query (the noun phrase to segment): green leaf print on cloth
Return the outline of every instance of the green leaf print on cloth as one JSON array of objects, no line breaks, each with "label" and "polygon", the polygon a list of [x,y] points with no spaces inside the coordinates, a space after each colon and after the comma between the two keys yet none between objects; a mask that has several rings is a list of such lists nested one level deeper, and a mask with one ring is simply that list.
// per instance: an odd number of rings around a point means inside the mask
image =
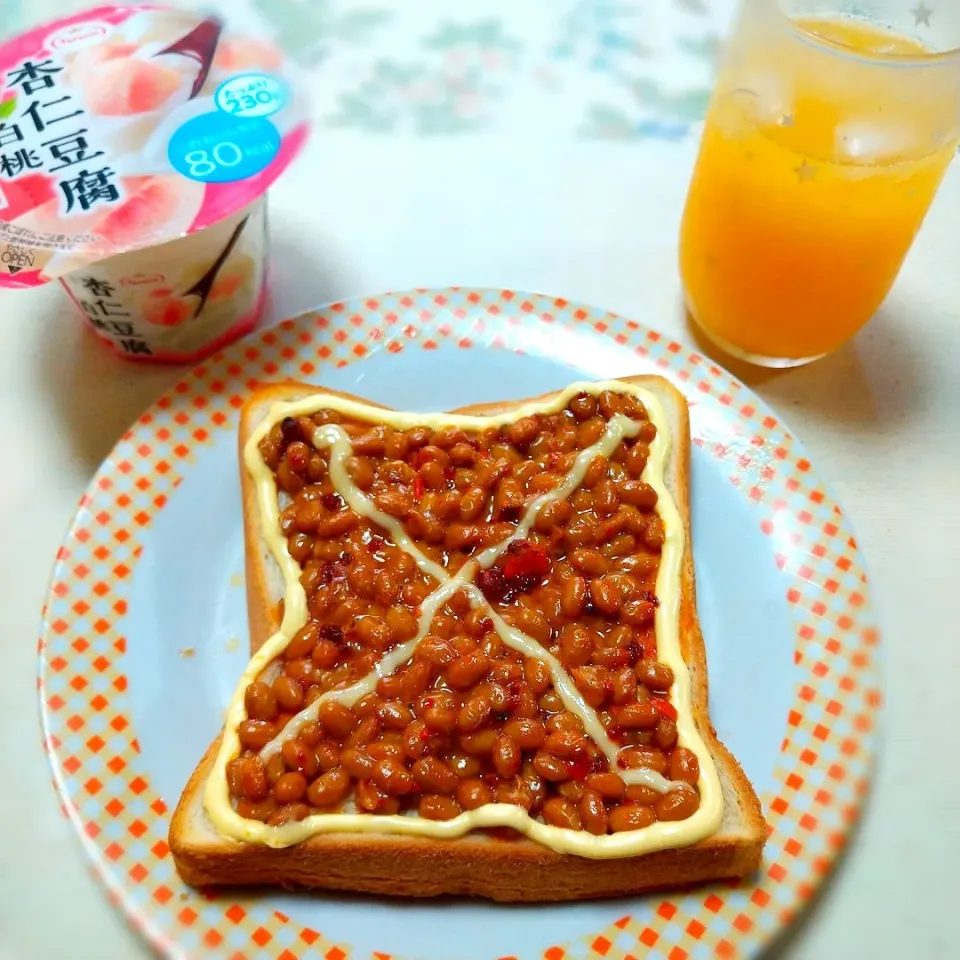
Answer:
[{"label": "green leaf print on cloth", "polygon": [[416,60],[381,59],[377,61],[364,79],[352,89],[341,93],[335,110],[326,120],[333,127],[360,129],[370,133],[396,133],[406,130],[422,136],[450,135],[477,131],[489,123],[493,106],[505,91],[505,82],[515,71],[522,44],[507,33],[499,19],[487,19],[473,22],[443,22],[420,42],[421,54]]},{"label": "green leaf print on cloth", "polygon": [[484,49],[515,53],[520,50],[521,44],[507,35],[501,22],[494,18],[470,24],[443,23],[435,34],[424,38],[423,44],[426,49],[445,50],[468,44],[472,44]]},{"label": "green leaf print on cloth", "polygon": [[253,5],[264,19],[274,26],[276,39],[292,57],[303,62],[310,62],[321,58],[327,46],[332,43],[356,44],[365,42],[374,32],[393,17],[393,11],[385,8],[359,8],[342,0],[253,0]]},{"label": "green leaf print on cloth", "polygon": [[678,41],[678,48],[688,55],[707,61],[712,64],[716,62],[720,49],[720,41],[716,35],[709,34],[701,37],[681,37]]},{"label": "green leaf print on cloth", "polygon": [[358,43],[363,42],[371,32],[383,25],[392,17],[392,12],[385,10],[369,9],[365,10],[356,10],[345,14],[333,23],[331,29],[332,36],[343,41]]},{"label": "green leaf print on cloth", "polygon": [[[703,116],[712,86],[719,36],[732,17],[737,0],[471,0],[469,4],[440,0],[230,0],[230,17],[247,12],[304,67],[315,122],[330,129],[373,136],[472,136],[681,140]],[[184,0],[192,6],[209,0]]]},{"label": "green leaf print on cloth", "polygon": [[567,0],[564,13],[559,16],[556,40],[551,52],[553,62],[548,71],[558,90],[580,91],[583,105],[577,135],[587,139],[683,139],[706,112],[711,93],[713,68],[718,46],[716,29],[706,17],[708,5],[700,0],[648,3],[626,0]]},{"label": "green leaf print on cloth", "polygon": [[707,89],[697,89],[675,93],[667,92],[657,84],[648,80],[637,80],[631,85],[638,103],[653,110],[657,115],[668,116],[678,122],[693,122],[703,119],[711,96],[711,91]]}]

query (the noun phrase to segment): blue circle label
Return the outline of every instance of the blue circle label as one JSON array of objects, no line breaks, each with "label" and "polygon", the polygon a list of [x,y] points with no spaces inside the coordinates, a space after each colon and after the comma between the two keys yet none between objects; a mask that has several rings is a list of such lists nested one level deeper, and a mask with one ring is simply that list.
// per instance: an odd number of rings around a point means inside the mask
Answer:
[{"label": "blue circle label", "polygon": [[216,91],[214,99],[218,109],[232,116],[245,117],[265,117],[276,113],[286,105],[289,96],[287,87],[282,81],[271,75],[259,73],[248,73],[233,77],[223,82]]},{"label": "blue circle label", "polygon": [[234,116],[217,111],[192,118],[182,125],[172,136],[168,146],[168,157],[175,170],[190,179],[207,183],[224,183],[244,180],[257,174],[267,167],[278,153],[281,145],[281,137],[275,126],[267,118]]}]

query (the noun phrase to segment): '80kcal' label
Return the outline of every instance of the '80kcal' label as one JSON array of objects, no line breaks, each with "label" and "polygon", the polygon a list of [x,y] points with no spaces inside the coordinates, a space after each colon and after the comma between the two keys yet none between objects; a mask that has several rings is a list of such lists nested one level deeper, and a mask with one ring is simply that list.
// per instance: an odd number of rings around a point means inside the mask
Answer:
[{"label": "'80kcal' label", "polygon": [[264,74],[244,74],[227,81],[218,88],[214,98],[218,110],[192,118],[177,130],[171,138],[167,154],[174,169],[190,179],[207,183],[228,183],[252,177],[268,166],[280,150],[282,137],[268,117],[283,108],[288,98],[286,86],[275,77]]}]

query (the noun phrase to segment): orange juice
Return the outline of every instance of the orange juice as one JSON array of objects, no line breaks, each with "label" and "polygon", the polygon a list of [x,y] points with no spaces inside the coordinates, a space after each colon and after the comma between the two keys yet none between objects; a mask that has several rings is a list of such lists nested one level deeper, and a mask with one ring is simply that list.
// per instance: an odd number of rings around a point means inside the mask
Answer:
[{"label": "orange juice", "polygon": [[[852,78],[841,74],[851,53],[869,54],[893,66],[905,56],[922,56],[928,52],[919,43],[863,21],[797,20],[803,38],[754,48],[737,64],[737,77],[722,79],[709,111],[681,229],[681,271],[690,313],[710,337],[735,354],[771,365],[788,365],[821,356],[839,346],[871,318],[890,289],[956,147],[956,127],[937,128],[942,104],[897,96],[908,76],[878,72]],[[806,62],[811,45],[828,60]]]}]

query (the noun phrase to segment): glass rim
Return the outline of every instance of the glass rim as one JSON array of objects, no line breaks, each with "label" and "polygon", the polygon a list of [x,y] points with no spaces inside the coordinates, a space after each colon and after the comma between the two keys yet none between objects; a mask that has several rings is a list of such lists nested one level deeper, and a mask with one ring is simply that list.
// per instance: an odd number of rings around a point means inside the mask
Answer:
[{"label": "glass rim", "polygon": [[[780,2],[775,2],[773,6],[779,17],[797,37],[827,51],[840,52],[851,58],[871,65],[880,66],[920,67],[937,65],[955,59],[960,61],[960,43],[946,50],[920,54],[888,53],[876,53],[866,52],[842,41],[831,39],[806,28],[797,19],[786,12]],[[887,29],[881,22],[867,19],[848,17],[851,22],[863,23]]]}]

